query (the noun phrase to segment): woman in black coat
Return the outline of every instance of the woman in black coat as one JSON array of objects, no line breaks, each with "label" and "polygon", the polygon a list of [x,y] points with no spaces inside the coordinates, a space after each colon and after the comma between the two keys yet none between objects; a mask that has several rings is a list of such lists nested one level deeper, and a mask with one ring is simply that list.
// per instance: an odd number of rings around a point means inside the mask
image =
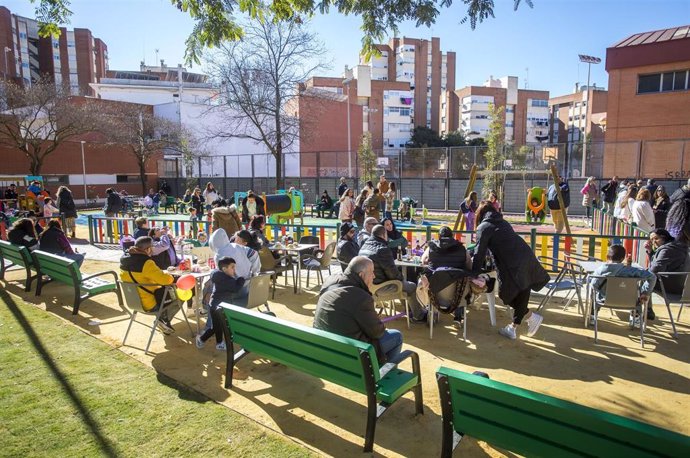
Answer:
[{"label": "woman in black coat", "polygon": [[57,204],[60,214],[64,217],[65,225],[64,232],[74,238],[75,238],[75,220],[77,217],[77,213],[71,190],[66,186],[61,186],[57,192]]},{"label": "woman in black coat", "polygon": [[530,290],[538,291],[546,285],[550,279],[549,275],[540,263],[527,243],[518,235],[514,231],[512,227],[494,207],[489,201],[482,201],[478,209],[476,221],[479,223],[476,235],[477,243],[473,260],[473,270],[477,275],[485,264],[487,249],[493,255],[497,272],[499,287],[499,296],[504,303],[509,305],[514,309],[513,322],[505,327],[498,330],[500,334],[511,339],[516,339],[516,329],[524,317],[528,325],[528,336],[534,335],[543,320],[542,316],[529,310]]}]

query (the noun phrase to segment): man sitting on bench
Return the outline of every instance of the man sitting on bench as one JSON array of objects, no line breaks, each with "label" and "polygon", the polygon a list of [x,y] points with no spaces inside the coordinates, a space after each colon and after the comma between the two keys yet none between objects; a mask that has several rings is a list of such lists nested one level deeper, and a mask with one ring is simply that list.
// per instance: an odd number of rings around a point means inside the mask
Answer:
[{"label": "man sitting on bench", "polygon": [[330,276],[322,287],[316,309],[313,327],[319,329],[373,344],[378,357],[382,362],[394,360],[401,352],[402,344],[402,334],[397,330],[387,330],[375,310],[375,302],[368,289],[373,285],[374,275],[374,264],[369,258],[362,256],[355,256],[343,273]]},{"label": "man sitting on bench", "polygon": [[153,239],[147,236],[137,238],[135,244],[120,260],[120,276],[123,282],[134,283],[140,285],[159,285],[157,286],[139,286],[138,291],[144,310],[148,312],[157,311],[160,306],[164,308],[159,319],[158,326],[165,335],[175,332],[170,321],[180,308],[180,302],[174,297],[168,297],[165,304],[161,304],[165,290],[164,285],[172,285],[174,277],[159,268],[151,257],[153,250]]}]

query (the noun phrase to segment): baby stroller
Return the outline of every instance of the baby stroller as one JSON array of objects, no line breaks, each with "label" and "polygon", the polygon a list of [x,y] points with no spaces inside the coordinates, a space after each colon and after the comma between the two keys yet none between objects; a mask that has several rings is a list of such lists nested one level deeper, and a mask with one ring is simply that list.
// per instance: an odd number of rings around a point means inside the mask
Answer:
[{"label": "baby stroller", "polygon": [[414,209],[416,210],[418,203],[417,201],[410,197],[402,197],[399,211],[399,215],[400,215],[399,219],[403,221],[413,221],[412,215],[414,214]]}]

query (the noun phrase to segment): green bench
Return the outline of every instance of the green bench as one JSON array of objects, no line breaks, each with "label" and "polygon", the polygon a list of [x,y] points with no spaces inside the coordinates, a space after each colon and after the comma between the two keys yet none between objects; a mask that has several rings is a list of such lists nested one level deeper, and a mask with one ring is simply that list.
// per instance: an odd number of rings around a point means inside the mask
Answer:
[{"label": "green bench", "polygon": [[[100,294],[112,292],[116,293],[119,305],[123,306],[123,299],[117,283],[117,275],[115,271],[100,272],[86,277],[82,276],[76,261],[38,250],[32,253],[34,264],[38,272],[36,296],[40,296],[44,284],[54,281],[58,281],[74,288],[74,296],[73,315],[77,314],[82,301]],[[114,282],[109,282],[99,277],[111,274],[114,278]],[[44,275],[51,277],[47,280],[43,279]]]},{"label": "green bench", "polygon": [[[226,341],[228,345],[225,387],[231,388],[234,365],[249,352],[362,394],[366,395],[368,408],[364,452],[371,452],[373,448],[376,421],[393,403],[409,391],[414,392],[416,413],[423,414],[422,389],[418,354],[405,350],[396,361],[387,363],[380,368],[373,345],[328,332],[304,326],[261,313],[228,304],[222,304],[225,323],[223,327]],[[412,373],[399,369],[397,364],[408,358],[412,360]],[[234,345],[242,348],[234,354]]]},{"label": "green bench", "polygon": [[25,289],[26,292],[30,291],[32,282],[36,276],[31,273],[36,270],[34,266],[30,251],[26,247],[12,244],[6,241],[0,240],[0,280],[4,280],[7,271],[9,267],[20,267],[24,268],[26,272]]},{"label": "green bench", "polygon": [[454,449],[464,434],[525,456],[559,457],[592,456],[623,457],[690,457],[690,437],[634,420],[495,381],[476,375],[441,367],[436,374],[440,394],[443,422],[442,457],[451,457]]},{"label": "green bench", "polygon": [[162,208],[166,214],[168,213],[168,209],[172,209],[172,212],[175,213],[177,212],[177,200],[175,197],[171,196],[167,196],[165,200],[166,201],[163,201],[159,202],[159,208]]}]

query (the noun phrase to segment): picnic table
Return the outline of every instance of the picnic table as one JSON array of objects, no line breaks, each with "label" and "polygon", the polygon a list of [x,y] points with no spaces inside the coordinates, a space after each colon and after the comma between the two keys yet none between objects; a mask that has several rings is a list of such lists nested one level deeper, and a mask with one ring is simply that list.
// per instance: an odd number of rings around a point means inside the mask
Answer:
[{"label": "picnic table", "polygon": [[271,252],[277,252],[282,251],[292,255],[296,255],[297,259],[297,270],[296,275],[297,279],[296,292],[299,294],[301,291],[301,273],[302,255],[307,252],[319,247],[319,244],[296,244],[289,248],[285,246],[275,244],[269,248]]}]

